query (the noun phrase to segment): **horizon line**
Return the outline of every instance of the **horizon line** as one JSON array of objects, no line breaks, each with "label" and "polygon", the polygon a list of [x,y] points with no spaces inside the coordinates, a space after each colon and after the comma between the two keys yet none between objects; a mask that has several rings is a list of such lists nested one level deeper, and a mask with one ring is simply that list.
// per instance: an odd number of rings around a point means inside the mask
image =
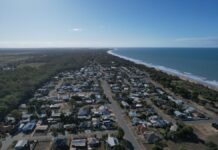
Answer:
[{"label": "horizon line", "polygon": [[96,48],[97,49],[105,48],[109,49],[113,48],[111,49],[122,48],[218,48],[218,45],[217,47],[213,46],[205,46],[199,47],[195,46],[197,47],[193,46],[121,46],[111,47],[107,46],[109,47],[104,46],[100,47],[102,46],[89,46],[91,47],[83,46],[85,47],[81,46],[66,47],[62,46],[64,47],[0,47],[0,49],[58,49],[63,48],[67,49],[76,48],[83,48],[81,49],[85,48],[90,49]]}]

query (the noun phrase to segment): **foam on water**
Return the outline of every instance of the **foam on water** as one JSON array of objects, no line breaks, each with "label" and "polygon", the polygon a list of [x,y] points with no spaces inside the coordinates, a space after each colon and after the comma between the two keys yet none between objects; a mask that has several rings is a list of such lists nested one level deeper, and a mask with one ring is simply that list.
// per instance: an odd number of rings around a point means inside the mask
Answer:
[{"label": "foam on water", "polygon": [[112,55],[116,56],[120,58],[124,58],[123,59],[131,61],[137,64],[141,64],[151,68],[156,68],[154,69],[160,70],[166,73],[173,75],[178,76],[184,79],[196,82],[209,87],[212,88],[218,89],[218,81],[212,80],[214,81],[207,80],[207,78],[195,75],[191,74],[193,73],[185,72],[181,72],[177,70],[163,66],[159,65],[152,65],[154,64],[144,62],[144,61],[131,58],[121,55],[120,55],[113,52],[117,50],[115,49],[111,50],[109,50],[108,53]]}]

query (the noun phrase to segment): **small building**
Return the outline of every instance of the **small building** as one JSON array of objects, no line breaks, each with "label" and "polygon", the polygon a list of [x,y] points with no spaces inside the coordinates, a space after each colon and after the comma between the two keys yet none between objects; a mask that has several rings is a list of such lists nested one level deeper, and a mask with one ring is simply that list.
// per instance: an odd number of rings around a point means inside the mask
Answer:
[{"label": "small building", "polygon": [[98,118],[92,118],[92,125],[94,129],[99,129],[101,124],[100,121],[100,119]]},{"label": "small building", "polygon": [[159,136],[153,132],[146,132],[145,131],[144,136],[146,143],[152,144],[160,140],[161,139],[160,136]]},{"label": "small building", "polygon": [[77,117],[80,119],[89,119],[90,117],[90,113],[91,111],[89,107],[82,107],[81,109],[80,107]]},{"label": "small building", "polygon": [[63,131],[64,127],[63,123],[57,123],[52,125],[51,124],[50,129],[52,131]]},{"label": "small building", "polygon": [[23,126],[25,127],[22,128],[22,132],[27,134],[33,131],[36,125],[37,124],[33,121],[31,122],[30,122]]},{"label": "small building", "polygon": [[141,120],[139,118],[135,117],[133,117],[131,121],[132,125],[135,126],[141,123],[140,122]]},{"label": "small building", "polygon": [[109,114],[109,111],[107,106],[105,105],[101,105],[98,109],[100,114],[105,115]]},{"label": "small building", "polygon": [[30,146],[28,141],[26,140],[19,140],[16,144],[14,148],[16,150],[30,150]]},{"label": "small building", "polygon": [[69,131],[76,132],[77,128],[76,124],[65,124],[64,127],[65,130]]},{"label": "small building", "polygon": [[20,107],[20,109],[27,109],[27,105],[25,104],[21,104]]},{"label": "small building", "polygon": [[179,106],[181,106],[183,103],[183,101],[178,99],[173,101]]},{"label": "small building", "polygon": [[156,89],[157,92],[161,95],[163,95],[165,92],[160,89]]},{"label": "small building", "polygon": [[70,100],[70,96],[68,95],[64,95],[60,98],[62,98],[64,102],[65,100],[66,102]]},{"label": "small building", "polygon": [[7,116],[5,119],[6,123],[7,122],[13,123],[12,124],[16,122],[16,119],[13,117]]},{"label": "small building", "polygon": [[100,142],[99,139],[98,139],[94,137],[90,137],[89,139],[88,137],[88,146],[91,148],[95,148],[100,146]]},{"label": "small building", "polygon": [[185,110],[184,112],[187,113],[191,113],[196,112],[196,109],[190,106],[188,106]]},{"label": "small building", "polygon": [[139,117],[139,114],[135,111],[129,111],[128,115],[130,115],[128,116],[132,118],[135,117]]},{"label": "small building", "polygon": [[68,142],[66,138],[56,138],[55,140],[54,138],[53,145],[53,149],[55,150],[56,149],[65,150],[69,150]]},{"label": "small building", "polygon": [[129,104],[127,102],[123,101],[121,101],[121,105],[125,108],[129,108]]},{"label": "small building", "polygon": [[119,142],[117,138],[115,137],[113,137],[109,135],[107,139],[106,140],[106,145],[108,149],[111,149],[120,144],[119,143]]},{"label": "small building", "polygon": [[83,149],[86,150],[87,148],[87,140],[83,138],[81,139],[74,139],[71,141],[71,145],[70,150],[78,149],[83,150]]},{"label": "small building", "polygon": [[83,121],[85,122],[80,122],[79,127],[79,129],[84,130],[88,130],[92,128],[92,126],[91,121]]},{"label": "small building", "polygon": [[175,112],[174,110],[174,115],[179,118],[184,119],[185,118],[185,114],[181,112],[176,110]]},{"label": "small building", "polygon": [[60,109],[60,104],[51,104],[50,107],[52,109]]},{"label": "small building", "polygon": [[175,123],[174,126],[173,124],[170,128],[170,131],[174,131],[173,132],[177,131],[178,127]]},{"label": "small building", "polygon": [[144,133],[147,129],[147,125],[145,124],[141,124],[136,127],[138,135],[139,134],[144,134]]},{"label": "small building", "polygon": [[137,103],[135,106],[135,108],[142,108],[144,106],[140,103]]},{"label": "small building", "polygon": [[30,120],[32,116],[32,114],[22,114],[22,118],[21,123],[26,123],[30,122]]},{"label": "small building", "polygon": [[61,113],[58,112],[58,113],[53,112],[51,116],[51,118],[60,118],[61,117]]},{"label": "small building", "polygon": [[47,131],[48,129],[48,125],[40,125],[36,127],[35,132],[39,132],[42,133]]}]

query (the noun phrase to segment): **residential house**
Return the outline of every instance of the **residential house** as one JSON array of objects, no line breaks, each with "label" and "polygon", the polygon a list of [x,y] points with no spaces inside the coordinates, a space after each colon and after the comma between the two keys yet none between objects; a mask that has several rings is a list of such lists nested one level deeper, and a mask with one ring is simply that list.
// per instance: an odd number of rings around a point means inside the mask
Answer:
[{"label": "residential house", "polygon": [[114,148],[115,146],[119,145],[119,142],[117,138],[112,136],[108,135],[108,137],[105,142],[106,142],[106,150],[110,150]]},{"label": "residential house", "polygon": [[30,150],[30,146],[28,140],[19,140],[16,144],[14,148],[14,150]]},{"label": "residential house", "polygon": [[145,142],[149,144],[153,144],[161,139],[161,137],[153,132],[151,131],[146,132],[144,134]]},{"label": "residential house", "polygon": [[85,138],[82,138],[78,139],[73,139],[71,142],[70,150],[78,150],[76,149],[83,150],[87,150],[87,140]]},{"label": "residential house", "polygon": [[80,107],[78,114],[77,115],[78,119],[90,119],[91,118],[90,111],[91,113],[90,107],[82,107],[81,109]]}]

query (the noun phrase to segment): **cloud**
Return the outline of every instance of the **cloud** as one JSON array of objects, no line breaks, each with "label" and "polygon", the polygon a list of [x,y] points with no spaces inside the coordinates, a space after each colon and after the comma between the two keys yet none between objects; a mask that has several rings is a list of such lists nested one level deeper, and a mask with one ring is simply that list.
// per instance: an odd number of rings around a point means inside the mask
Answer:
[{"label": "cloud", "polygon": [[36,48],[57,47],[101,47],[102,43],[103,42],[97,41],[0,41],[0,48]]},{"label": "cloud", "polygon": [[203,42],[201,41],[208,42],[218,42],[218,37],[188,37],[186,38],[177,38],[176,41],[181,42]]},{"label": "cloud", "polygon": [[218,46],[218,37],[187,37],[185,38],[179,38],[175,39],[175,42],[179,44],[185,44],[189,46],[189,45],[194,46]]},{"label": "cloud", "polygon": [[73,28],[69,30],[75,32],[80,32],[84,30],[81,28]]}]

